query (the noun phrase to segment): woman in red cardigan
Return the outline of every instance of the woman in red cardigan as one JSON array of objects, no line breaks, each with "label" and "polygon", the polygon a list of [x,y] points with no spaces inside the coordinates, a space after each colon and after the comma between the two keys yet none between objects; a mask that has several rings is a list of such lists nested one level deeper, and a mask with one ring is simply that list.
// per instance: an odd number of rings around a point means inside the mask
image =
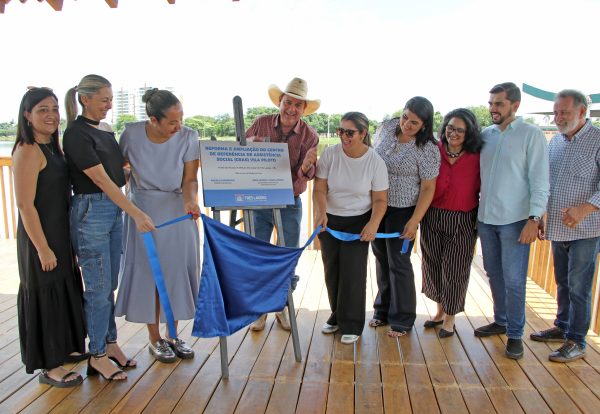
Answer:
[{"label": "woman in red cardigan", "polygon": [[441,155],[441,164],[433,200],[422,222],[421,234],[423,293],[437,303],[437,312],[433,319],[425,322],[424,327],[429,328],[442,325],[438,334],[441,338],[453,336],[455,315],[463,311],[477,235],[476,226],[480,184],[479,155],[482,145],[478,123],[473,113],[466,109],[460,108],[452,111],[445,116],[440,132],[440,140],[438,144]]}]

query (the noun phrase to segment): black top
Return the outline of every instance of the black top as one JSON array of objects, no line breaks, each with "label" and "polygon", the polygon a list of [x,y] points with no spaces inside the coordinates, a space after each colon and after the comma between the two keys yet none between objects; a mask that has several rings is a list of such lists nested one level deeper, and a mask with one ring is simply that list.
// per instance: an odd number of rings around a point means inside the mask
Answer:
[{"label": "black top", "polygon": [[124,186],[126,181],[123,170],[124,160],[113,132],[104,131],[91,126],[79,117],[64,131],[63,142],[63,147],[66,158],[73,187],[73,193],[78,194],[86,194],[103,192],[83,171],[101,163],[107,174],[118,187]]}]

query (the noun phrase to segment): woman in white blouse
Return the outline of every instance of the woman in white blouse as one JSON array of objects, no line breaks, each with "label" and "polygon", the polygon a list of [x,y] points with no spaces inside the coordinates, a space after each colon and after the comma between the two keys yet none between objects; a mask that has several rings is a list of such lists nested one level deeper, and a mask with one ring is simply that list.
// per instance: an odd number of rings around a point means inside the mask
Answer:
[{"label": "woman in white blouse", "polygon": [[321,244],[326,284],[332,313],[322,329],[322,333],[333,333],[340,330],[342,334],[341,342],[347,344],[355,343],[361,334],[365,323],[365,307],[367,264],[369,242],[374,240],[378,228],[386,210],[387,202],[388,176],[384,162],[370,146],[369,125],[368,120],[364,114],[357,112],[349,112],[343,116],[337,132],[341,140],[340,144],[327,148],[318,161],[314,188],[313,192],[315,225],[348,233],[360,234],[360,240],[350,241],[340,241],[327,232],[321,232],[319,236]]}]

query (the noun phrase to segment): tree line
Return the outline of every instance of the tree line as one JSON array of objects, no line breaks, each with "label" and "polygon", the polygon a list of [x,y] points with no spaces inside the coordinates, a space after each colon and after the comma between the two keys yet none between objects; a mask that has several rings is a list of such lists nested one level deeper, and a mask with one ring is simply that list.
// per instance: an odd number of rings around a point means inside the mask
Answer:
[{"label": "tree line", "polygon": [[[196,130],[201,138],[218,137],[230,137],[235,136],[235,124],[233,116],[228,113],[214,116],[198,115],[184,119],[184,124],[190,128]],[[343,114],[315,113],[302,118],[322,136],[334,136]],[[244,117],[244,125],[248,128],[258,116],[277,113],[278,109],[274,107],[253,107],[248,109]],[[481,127],[484,128],[492,124],[491,116],[486,105],[468,107],[475,115]],[[14,121],[0,123],[0,139],[14,139],[17,127]],[[123,130],[126,123],[136,121],[135,115],[120,115],[113,126],[118,136]],[[434,131],[438,132],[443,120],[443,115],[437,110],[434,115]],[[379,122],[370,119],[370,132],[374,134]],[[403,113],[401,109],[389,115],[384,116],[384,120],[399,116]],[[60,129],[64,130],[66,122],[61,118]],[[525,119],[525,121],[535,124],[535,119],[530,117]],[[600,120],[593,120],[594,125],[600,127]]]}]

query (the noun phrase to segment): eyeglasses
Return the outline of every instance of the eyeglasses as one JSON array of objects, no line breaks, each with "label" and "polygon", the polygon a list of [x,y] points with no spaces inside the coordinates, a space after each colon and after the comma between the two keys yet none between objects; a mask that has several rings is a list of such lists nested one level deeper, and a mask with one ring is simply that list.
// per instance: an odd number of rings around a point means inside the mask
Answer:
[{"label": "eyeglasses", "polygon": [[344,133],[348,138],[352,138],[355,133],[360,131],[356,130],[350,129],[345,129],[340,127],[336,130],[339,137],[343,137]]},{"label": "eyeglasses", "polygon": [[447,134],[455,133],[459,135],[464,135],[466,132],[466,130],[462,128],[456,128],[451,125],[447,125],[446,128],[446,129]]}]

